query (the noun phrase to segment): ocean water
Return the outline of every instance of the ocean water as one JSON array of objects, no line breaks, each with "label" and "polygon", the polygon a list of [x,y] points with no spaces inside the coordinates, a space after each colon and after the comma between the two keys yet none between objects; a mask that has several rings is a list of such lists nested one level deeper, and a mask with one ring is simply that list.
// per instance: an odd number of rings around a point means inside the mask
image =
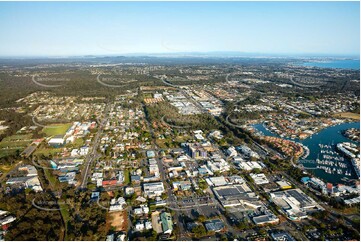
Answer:
[{"label": "ocean water", "polygon": [[317,62],[306,62],[301,65],[306,66],[315,67],[326,68],[331,68],[348,69],[359,70],[360,68],[360,60],[331,60],[333,61]]},{"label": "ocean water", "polygon": [[[360,128],[360,122],[353,122],[351,123],[345,123],[329,127],[324,129],[308,138],[303,140],[299,140],[295,139],[294,141],[299,142],[308,147],[310,151],[309,156],[304,160],[299,160],[299,163],[303,165],[309,173],[311,173],[325,181],[333,183],[344,183],[343,178],[353,179],[357,179],[357,176],[352,166],[351,162],[348,158],[343,156],[337,152],[336,147],[337,143],[344,142],[351,142],[360,145],[360,144],[352,141],[342,135],[341,131],[351,128]],[[345,161],[339,161],[339,163],[345,164],[346,168],[342,168],[343,174],[331,174],[327,173],[323,170],[315,168],[319,165],[315,163],[316,159],[323,159],[322,149],[318,144],[331,146],[328,150],[337,153],[336,157],[343,157]],[[257,130],[268,136],[273,136],[280,137],[276,134],[271,132],[264,127],[263,124],[255,124],[253,127]],[[349,177],[344,174],[349,171],[351,174]],[[331,168],[333,166],[327,166]]]}]

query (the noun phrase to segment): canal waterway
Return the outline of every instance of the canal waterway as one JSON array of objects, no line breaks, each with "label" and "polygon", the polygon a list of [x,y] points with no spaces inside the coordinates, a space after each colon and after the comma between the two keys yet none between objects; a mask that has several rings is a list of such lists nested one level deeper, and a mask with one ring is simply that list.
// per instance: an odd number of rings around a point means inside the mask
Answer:
[{"label": "canal waterway", "polygon": [[[303,165],[306,170],[314,175],[327,182],[330,182],[335,184],[340,183],[344,183],[349,179],[357,179],[357,176],[351,163],[350,159],[338,152],[336,147],[337,143],[344,142],[351,142],[360,145],[360,143],[352,141],[342,135],[342,131],[351,128],[360,128],[360,122],[352,122],[350,123],[344,123],[326,128],[304,140],[293,139],[289,139],[300,143],[309,148],[310,153],[308,157],[304,159],[300,159],[298,162]],[[279,137],[279,135],[269,131],[262,123],[253,125],[256,130],[267,136],[272,136]]]}]

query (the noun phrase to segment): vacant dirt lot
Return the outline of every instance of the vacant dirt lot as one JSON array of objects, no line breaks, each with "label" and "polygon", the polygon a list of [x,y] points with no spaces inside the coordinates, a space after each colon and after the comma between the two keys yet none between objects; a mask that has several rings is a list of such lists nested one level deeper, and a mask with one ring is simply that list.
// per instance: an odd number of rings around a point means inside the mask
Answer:
[{"label": "vacant dirt lot", "polygon": [[115,227],[115,231],[127,231],[128,225],[128,219],[126,210],[121,210],[123,211],[109,212],[107,218],[107,222],[111,227]]}]

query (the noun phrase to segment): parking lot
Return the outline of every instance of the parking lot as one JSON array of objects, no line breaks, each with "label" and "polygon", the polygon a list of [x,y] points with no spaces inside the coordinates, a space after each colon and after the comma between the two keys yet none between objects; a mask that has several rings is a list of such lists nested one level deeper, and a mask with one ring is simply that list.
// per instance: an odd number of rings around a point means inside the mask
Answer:
[{"label": "parking lot", "polygon": [[198,210],[200,210],[201,214],[205,215],[207,217],[212,217],[218,215],[219,213],[218,209],[214,206],[211,206],[207,205],[205,206],[200,206]]}]

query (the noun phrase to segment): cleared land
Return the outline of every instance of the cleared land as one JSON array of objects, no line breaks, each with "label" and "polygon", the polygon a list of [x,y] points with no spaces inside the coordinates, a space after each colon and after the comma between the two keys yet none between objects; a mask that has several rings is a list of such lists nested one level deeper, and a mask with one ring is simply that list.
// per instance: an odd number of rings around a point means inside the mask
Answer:
[{"label": "cleared land", "polygon": [[360,120],[360,114],[356,113],[349,112],[345,112],[343,113],[339,113],[332,115],[335,117],[349,118],[351,119]]},{"label": "cleared land", "polygon": [[65,134],[66,132],[72,125],[71,123],[67,123],[65,124],[59,124],[51,125],[44,127],[42,131],[48,136],[61,135]]},{"label": "cleared land", "polygon": [[127,211],[125,210],[121,210],[123,211],[112,212],[108,214],[107,219],[107,223],[110,223],[110,227],[111,226],[115,228],[115,231],[127,231],[128,224]]}]

